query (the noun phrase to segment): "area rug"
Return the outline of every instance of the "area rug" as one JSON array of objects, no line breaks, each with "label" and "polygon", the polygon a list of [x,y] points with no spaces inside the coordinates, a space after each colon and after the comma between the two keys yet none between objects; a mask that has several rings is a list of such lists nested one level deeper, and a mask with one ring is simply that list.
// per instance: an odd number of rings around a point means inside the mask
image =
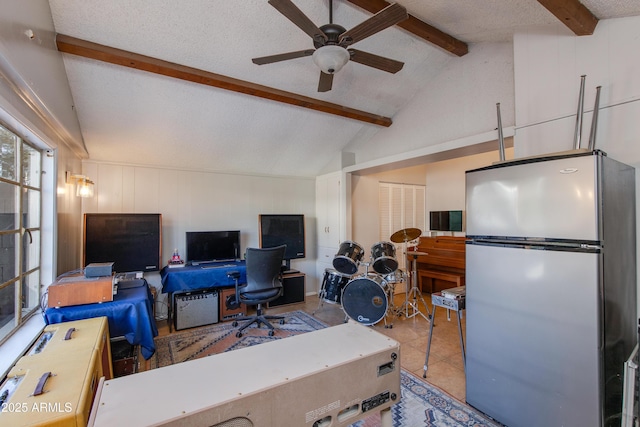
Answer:
[{"label": "area rug", "polygon": [[[167,336],[156,338],[156,352],[151,361],[151,368],[166,366],[216,354],[308,332],[327,327],[327,325],[301,310],[282,314],[285,318],[285,324],[274,324],[277,330],[274,336],[269,336],[265,328],[250,327],[240,339],[235,336],[235,329],[230,322],[176,332]],[[470,407],[458,401],[453,397],[406,371],[401,370],[401,400],[392,407],[393,427],[502,427],[488,419]],[[375,413],[365,419],[354,423],[352,427],[380,427],[380,413]]]}]

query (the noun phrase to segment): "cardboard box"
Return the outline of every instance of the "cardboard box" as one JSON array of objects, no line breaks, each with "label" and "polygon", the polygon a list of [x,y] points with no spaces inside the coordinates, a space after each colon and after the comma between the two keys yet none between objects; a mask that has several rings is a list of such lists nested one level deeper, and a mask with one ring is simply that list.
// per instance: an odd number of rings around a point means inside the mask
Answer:
[{"label": "cardboard box", "polygon": [[113,276],[108,276],[88,278],[81,276],[68,276],[60,279],[48,287],[48,307],[61,307],[95,303],[113,301]]}]

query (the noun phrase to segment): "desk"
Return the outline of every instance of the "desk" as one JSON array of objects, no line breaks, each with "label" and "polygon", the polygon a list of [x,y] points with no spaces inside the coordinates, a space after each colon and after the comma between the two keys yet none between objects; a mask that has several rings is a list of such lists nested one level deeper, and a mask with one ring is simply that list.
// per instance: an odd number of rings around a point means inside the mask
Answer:
[{"label": "desk", "polygon": [[47,308],[45,312],[45,320],[47,324],[51,324],[97,317],[106,316],[108,320],[110,337],[124,336],[131,345],[140,345],[142,354],[145,359],[149,359],[155,352],[155,346],[154,337],[159,334],[153,317],[152,296],[145,279],[137,279],[143,281],[145,285],[126,289],[119,289],[113,301],[107,302],[57,308]]},{"label": "desk", "polygon": [[229,262],[209,263],[196,266],[188,266],[177,268],[169,268],[165,266],[160,273],[163,293],[171,294],[177,292],[186,292],[201,289],[205,289],[219,287],[235,286],[235,282],[226,275],[230,271],[239,271],[241,275],[238,283],[246,283],[246,265],[244,261],[231,261]]},{"label": "desk", "polygon": [[432,319],[430,323],[430,330],[426,352],[426,355],[423,374],[423,378],[426,378],[426,374],[428,367],[428,362],[435,319],[435,315],[437,307],[442,307],[456,312],[459,336],[462,353],[463,365],[466,371],[466,361],[464,343],[461,325],[461,320],[462,310],[464,310],[466,305],[466,296],[462,295],[454,299],[452,298],[445,298],[441,292],[431,294],[433,308]]},{"label": "desk", "polygon": [[173,323],[173,308],[174,304],[173,293],[188,292],[203,289],[217,288],[235,286],[235,281],[228,276],[228,272],[232,271],[236,271],[240,272],[240,277],[238,281],[241,284],[246,283],[246,265],[245,261],[228,261],[226,262],[216,262],[203,264],[196,266],[187,266],[175,268],[170,268],[166,266],[160,271],[163,292],[168,294],[169,307],[168,308],[168,319],[170,332],[171,332]]}]

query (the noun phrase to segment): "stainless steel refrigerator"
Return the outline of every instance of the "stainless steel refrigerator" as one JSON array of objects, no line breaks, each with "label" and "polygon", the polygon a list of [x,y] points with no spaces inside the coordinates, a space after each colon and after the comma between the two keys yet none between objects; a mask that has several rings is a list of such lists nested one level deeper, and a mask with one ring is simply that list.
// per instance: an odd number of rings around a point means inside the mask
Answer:
[{"label": "stainless steel refrigerator", "polygon": [[497,164],[466,172],[466,231],[468,240],[466,256],[466,300],[467,312],[466,399],[468,403],[498,421],[511,427],[590,426],[619,425],[622,406],[623,365],[636,343],[636,254],[635,169],[609,158],[602,151],[568,153]]}]

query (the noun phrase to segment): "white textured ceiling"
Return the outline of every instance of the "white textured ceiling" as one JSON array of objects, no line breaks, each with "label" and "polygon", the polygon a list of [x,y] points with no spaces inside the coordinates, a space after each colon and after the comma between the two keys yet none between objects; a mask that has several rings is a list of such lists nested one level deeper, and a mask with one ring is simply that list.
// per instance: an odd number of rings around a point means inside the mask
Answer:
[{"label": "white textured ceiling", "polygon": [[[196,84],[70,55],[64,53],[64,60],[85,144],[92,160],[227,172],[303,176],[317,176],[349,143],[373,135],[379,126],[225,90]],[[310,57],[259,66],[252,63],[251,58],[312,48],[311,39],[264,0],[49,0],[56,31],[74,37],[377,114],[393,118],[426,83],[456,57],[397,27],[389,28],[356,44],[355,48],[405,62],[404,68],[395,75],[350,62],[335,76],[331,92],[317,93],[319,72]],[[474,43],[510,40],[515,29],[537,25],[558,25],[558,20],[535,0],[397,0],[415,17],[469,44],[470,51]],[[640,0],[582,0],[598,19],[640,15]],[[371,14],[343,0],[334,0],[333,21],[348,29],[369,18]],[[318,26],[329,22],[329,0],[292,0]]]}]

